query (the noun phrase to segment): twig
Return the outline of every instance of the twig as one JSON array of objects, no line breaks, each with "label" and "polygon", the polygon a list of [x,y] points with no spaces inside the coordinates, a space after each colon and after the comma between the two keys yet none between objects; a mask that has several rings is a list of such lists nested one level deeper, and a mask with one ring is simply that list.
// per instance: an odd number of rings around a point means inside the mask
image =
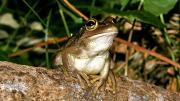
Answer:
[{"label": "twig", "polygon": [[142,52],[147,53],[157,58],[170,64],[180,69],[180,64],[177,63],[168,58],[163,56],[164,55],[159,54],[154,51],[151,51],[137,45],[135,45],[131,43],[119,38],[115,38],[115,41],[122,43],[128,46],[129,47],[133,48],[138,51]]},{"label": "twig", "polygon": [[52,44],[60,42],[62,42],[68,39],[67,37],[63,37],[61,38],[55,38],[52,40],[53,39],[48,40],[45,42],[41,42],[37,44],[32,47],[24,49],[20,51],[13,53],[7,56],[9,57],[13,57],[18,56],[29,51],[33,50],[35,48],[44,46],[48,44]]},{"label": "twig", "polygon": [[77,9],[70,3],[69,4],[68,0],[64,0],[65,3],[75,12],[79,15],[85,20],[88,21],[89,18],[82,13]]}]

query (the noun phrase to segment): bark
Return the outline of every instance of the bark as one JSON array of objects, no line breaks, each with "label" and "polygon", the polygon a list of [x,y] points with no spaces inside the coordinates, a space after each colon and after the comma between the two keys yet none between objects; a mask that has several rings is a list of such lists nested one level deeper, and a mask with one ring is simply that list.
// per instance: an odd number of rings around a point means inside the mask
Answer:
[{"label": "bark", "polygon": [[141,81],[131,80],[126,77],[118,77],[116,78],[117,82],[117,90],[115,94],[111,93],[112,92],[105,91],[101,92],[101,91],[97,92],[96,95],[92,94],[92,89],[82,89],[80,85],[77,80],[68,79],[71,77],[69,77],[64,75],[60,70],[56,69],[46,69],[41,67],[37,67],[22,65],[17,64],[8,62],[0,62],[0,101],[180,101],[180,94],[176,92],[171,92],[159,87],[142,82]]}]

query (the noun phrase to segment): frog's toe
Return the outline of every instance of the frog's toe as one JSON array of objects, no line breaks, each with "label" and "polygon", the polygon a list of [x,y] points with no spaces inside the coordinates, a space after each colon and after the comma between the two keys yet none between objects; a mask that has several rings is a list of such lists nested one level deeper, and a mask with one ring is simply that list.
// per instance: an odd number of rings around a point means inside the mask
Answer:
[{"label": "frog's toe", "polygon": [[[82,84],[85,85],[87,84],[88,87],[90,87],[92,84],[90,83],[89,77],[85,73],[82,73],[82,72],[78,72],[78,76],[77,77],[78,77],[78,79],[79,79],[80,83],[82,85]],[[84,83],[85,80],[86,84]],[[83,84],[84,83],[84,84]]]},{"label": "frog's toe", "polygon": [[93,91],[96,95],[97,91],[101,88],[99,87],[102,87],[105,81],[103,79],[99,79],[99,83],[98,81],[94,86],[94,90]]},{"label": "frog's toe", "polygon": [[[93,83],[94,91],[95,93],[100,89],[100,87],[102,87],[103,85],[105,85],[105,79],[101,78],[100,76],[93,76],[93,77],[96,77],[91,80],[92,85]],[[105,87],[102,88],[102,89],[105,89]],[[92,77],[92,76],[91,76]]]},{"label": "frog's toe", "polygon": [[94,75],[90,77],[92,78],[91,83],[94,84],[96,82],[101,80],[102,78],[101,77],[96,75],[97,76]]},{"label": "frog's toe", "polygon": [[113,92],[114,94],[116,91],[116,82],[114,74],[111,72],[110,71],[108,78],[107,85],[108,85],[105,89]]},{"label": "frog's toe", "polygon": [[103,91],[106,91],[104,90],[109,91],[113,93],[117,92],[116,91],[116,82],[115,77],[112,71],[110,71],[108,76],[107,79],[107,80],[100,77],[102,76],[96,75],[90,75],[90,77],[92,80],[91,79],[91,84],[93,84],[95,88],[94,92],[95,90],[95,93],[98,89],[102,88]]}]

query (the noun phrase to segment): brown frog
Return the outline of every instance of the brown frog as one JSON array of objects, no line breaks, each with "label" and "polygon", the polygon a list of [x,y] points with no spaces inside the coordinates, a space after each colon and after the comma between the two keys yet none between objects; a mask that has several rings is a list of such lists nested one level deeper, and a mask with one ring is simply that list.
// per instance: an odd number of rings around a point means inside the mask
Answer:
[{"label": "brown frog", "polygon": [[[77,77],[79,80],[81,85],[85,86],[87,84],[89,86],[94,86],[96,92],[107,80],[111,80],[113,88],[114,90],[115,86],[115,81],[114,76],[110,72],[113,67],[113,63],[109,55],[109,50],[112,45],[113,41],[113,38],[117,35],[118,31],[118,30],[114,23],[115,19],[114,17],[109,17],[104,20],[105,21],[99,22],[95,19],[90,19],[80,30],[78,34],[71,38],[69,40],[63,49],[58,53],[55,59],[55,65],[60,65],[64,67],[64,68],[72,71],[76,71],[77,75]],[[83,81],[87,82],[85,84]]]}]

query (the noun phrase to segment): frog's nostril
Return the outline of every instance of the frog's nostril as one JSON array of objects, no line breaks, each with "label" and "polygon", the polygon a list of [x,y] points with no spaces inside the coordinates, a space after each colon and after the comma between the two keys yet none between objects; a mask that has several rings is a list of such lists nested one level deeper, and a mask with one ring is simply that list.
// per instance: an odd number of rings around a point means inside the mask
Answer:
[{"label": "frog's nostril", "polygon": [[117,23],[117,19],[115,18],[113,18],[112,21],[112,23],[116,24]]}]

